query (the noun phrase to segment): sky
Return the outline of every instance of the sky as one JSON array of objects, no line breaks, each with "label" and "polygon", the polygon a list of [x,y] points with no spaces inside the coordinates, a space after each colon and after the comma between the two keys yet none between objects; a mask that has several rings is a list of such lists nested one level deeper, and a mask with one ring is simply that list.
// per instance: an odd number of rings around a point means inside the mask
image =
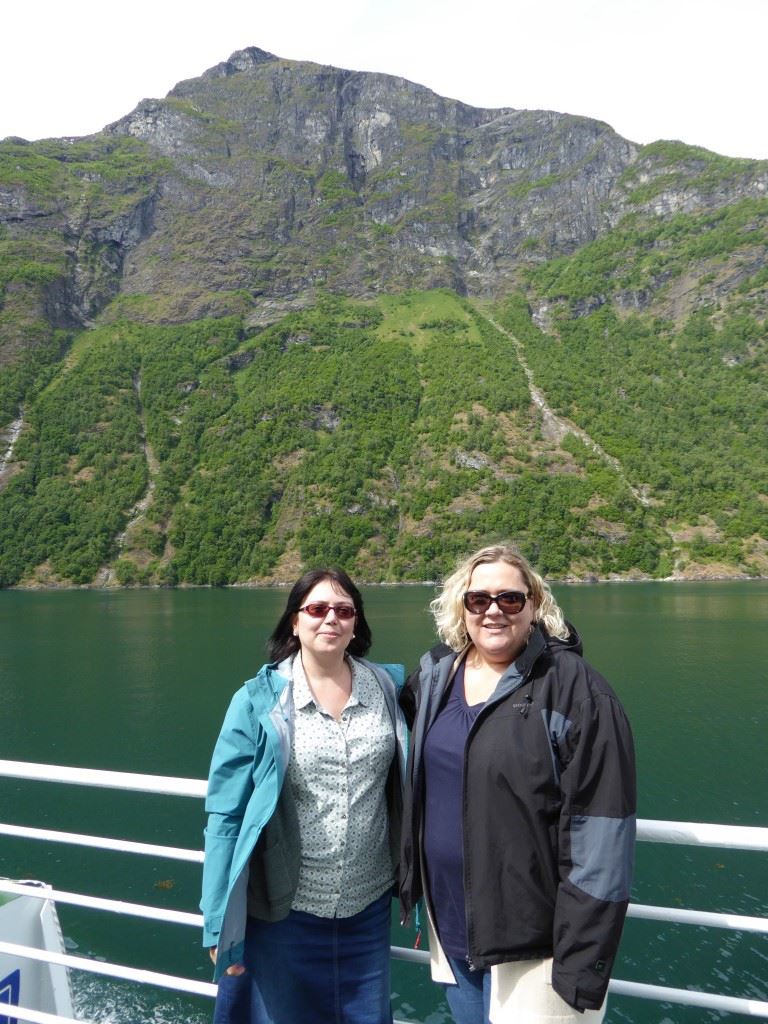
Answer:
[{"label": "sky", "polygon": [[658,139],[677,139],[731,156],[768,159],[768,118],[766,114],[766,51],[768,36],[768,0],[272,0],[268,3],[239,0],[21,0],[3,12],[3,38],[0,47],[0,135],[32,139],[90,134],[130,112],[142,98],[162,97],[180,80],[196,77],[237,50],[254,45],[282,57],[401,76],[474,106],[555,110],[604,120],[623,136],[641,145]]}]

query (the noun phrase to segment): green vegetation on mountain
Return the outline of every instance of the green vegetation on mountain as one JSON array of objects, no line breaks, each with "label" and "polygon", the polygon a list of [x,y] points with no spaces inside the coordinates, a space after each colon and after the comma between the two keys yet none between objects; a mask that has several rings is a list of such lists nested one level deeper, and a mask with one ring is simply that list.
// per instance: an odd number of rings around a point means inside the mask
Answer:
[{"label": "green vegetation on mountain", "polygon": [[[644,531],[645,511],[638,509],[626,486],[577,442],[562,447],[544,440],[520,365],[509,342],[468,304],[447,292],[386,297],[376,304],[355,304],[329,295],[311,309],[291,314],[269,329],[250,335],[236,319],[162,328],[122,322],[80,336],[65,370],[34,403],[16,455],[20,469],[0,495],[0,581],[7,586],[24,579],[106,581],[110,564],[121,582],[179,582],[216,584],[289,577],[299,564],[338,561],[370,580],[433,579],[479,535],[515,534],[547,572],[565,575],[575,562],[593,572],[657,571],[659,555],[658,527]],[[607,523],[592,523],[589,507],[599,507]]]},{"label": "green vegetation on mountain", "polygon": [[[688,562],[734,565],[747,572],[764,572],[768,521],[768,466],[764,457],[768,430],[768,322],[766,312],[768,279],[762,269],[753,275],[744,274],[748,253],[768,250],[768,200],[744,200],[723,210],[695,218],[681,215],[664,224],[638,229],[625,224],[571,257],[554,261],[529,274],[529,297],[511,297],[497,310],[501,322],[524,343],[527,361],[554,410],[578,424],[615,459],[650,504],[679,550],[678,569]],[[651,293],[656,312],[629,312],[617,299],[630,287]],[[545,334],[531,321],[529,301],[546,311],[550,329]],[[718,295],[714,289],[719,278],[740,277],[739,286]],[[691,312],[672,319],[684,286]]]},{"label": "green vegetation on mountain", "polygon": [[650,222],[638,217],[626,217],[618,227],[599,240],[583,247],[576,256],[555,259],[527,274],[536,291],[551,299],[566,299],[575,312],[585,300],[602,301],[608,296],[624,291],[657,290],[672,278],[677,278],[695,263],[710,261],[710,270],[725,266],[730,257],[752,247],[764,252],[768,239],[768,199],[745,199],[702,215],[679,214],[668,220]]},{"label": "green vegetation on mountain", "polygon": [[637,148],[599,122],[543,111],[480,111],[396,79],[286,61],[251,48],[85,140],[0,141],[0,585],[223,584],[288,581],[310,564],[339,562],[364,581],[437,579],[459,553],[492,538],[513,537],[547,575],[564,579],[768,574],[766,339],[768,335],[768,163],[732,159],[672,141]]},{"label": "green vegetation on mountain", "polygon": [[[51,370],[63,355],[82,319],[101,307],[117,292],[120,267],[115,250],[122,232],[131,232],[131,222],[155,189],[158,175],[168,164],[137,139],[97,136],[81,140],[46,140],[32,144],[13,139],[0,141],[0,193],[8,202],[7,222],[0,224],[0,425],[13,417],[17,406],[51,378]],[[76,298],[71,275],[88,278],[88,294]],[[18,235],[18,223],[29,224],[26,232]],[[73,250],[72,237],[78,235],[77,245]]]}]

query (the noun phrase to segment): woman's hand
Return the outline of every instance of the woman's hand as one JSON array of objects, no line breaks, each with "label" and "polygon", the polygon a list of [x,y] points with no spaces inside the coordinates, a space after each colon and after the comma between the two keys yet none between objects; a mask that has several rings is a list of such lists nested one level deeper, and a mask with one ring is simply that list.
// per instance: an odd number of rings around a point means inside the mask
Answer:
[{"label": "woman's hand", "polygon": [[[246,969],[243,964],[233,964],[224,972],[228,975],[233,975],[238,976],[244,973]],[[212,963],[215,965],[217,961],[217,947],[215,946],[209,948],[209,953]]]}]

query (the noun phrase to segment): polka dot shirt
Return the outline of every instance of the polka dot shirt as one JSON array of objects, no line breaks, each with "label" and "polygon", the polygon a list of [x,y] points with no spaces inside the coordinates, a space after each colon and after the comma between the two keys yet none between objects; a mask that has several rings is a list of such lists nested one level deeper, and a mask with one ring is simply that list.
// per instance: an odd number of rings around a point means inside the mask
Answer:
[{"label": "polka dot shirt", "polygon": [[292,908],[323,917],[349,917],[361,911],[393,884],[393,872],[390,850],[386,782],[396,748],[393,724],[377,679],[368,668],[351,658],[352,692],[338,722],[316,702],[307,681],[299,656],[293,659],[294,742],[286,776],[296,802],[300,829],[301,861],[299,881]]}]

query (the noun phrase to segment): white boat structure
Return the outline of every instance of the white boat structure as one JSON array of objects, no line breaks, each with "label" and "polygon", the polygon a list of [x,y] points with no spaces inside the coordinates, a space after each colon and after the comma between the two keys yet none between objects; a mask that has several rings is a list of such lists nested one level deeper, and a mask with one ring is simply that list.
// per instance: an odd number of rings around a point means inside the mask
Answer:
[{"label": "white boat structure", "polygon": [[[28,1021],[37,1024],[75,1024],[66,972],[80,970],[188,994],[215,997],[215,984],[105,962],[64,953],[53,901],[98,911],[202,927],[202,917],[197,913],[176,911],[57,890],[42,886],[0,880],[0,901],[6,896],[41,903],[40,930],[10,935],[0,929],[0,1024]],[[100,787],[202,800],[207,786],[204,780],[116,772],[0,760],[0,776],[50,783]],[[639,820],[638,841],[768,852],[768,828],[670,821]],[[768,1001],[613,979],[609,988],[610,995],[697,1006],[709,1010],[768,1019]],[[0,835],[39,841],[70,844],[203,864],[203,851],[140,843],[120,839],[40,829],[0,822]],[[768,934],[768,918],[667,907],[631,904],[627,916],[671,923]],[[29,965],[42,965],[41,977],[58,980],[58,1002],[50,1001],[51,1010],[40,1006],[40,993],[47,981],[33,982],[31,991],[15,982],[33,969]],[[427,964],[428,952],[394,947],[392,957]]]},{"label": "white boat structure", "polygon": [[[0,1021],[14,1020],[7,1008],[22,1006],[64,1018],[73,1016],[71,988],[67,969],[63,965],[17,956],[10,952],[0,952]],[[41,882],[28,880],[17,882],[1,880],[9,884],[0,894],[0,942],[12,945],[29,946],[56,956],[64,953],[64,942],[50,888]]]}]

